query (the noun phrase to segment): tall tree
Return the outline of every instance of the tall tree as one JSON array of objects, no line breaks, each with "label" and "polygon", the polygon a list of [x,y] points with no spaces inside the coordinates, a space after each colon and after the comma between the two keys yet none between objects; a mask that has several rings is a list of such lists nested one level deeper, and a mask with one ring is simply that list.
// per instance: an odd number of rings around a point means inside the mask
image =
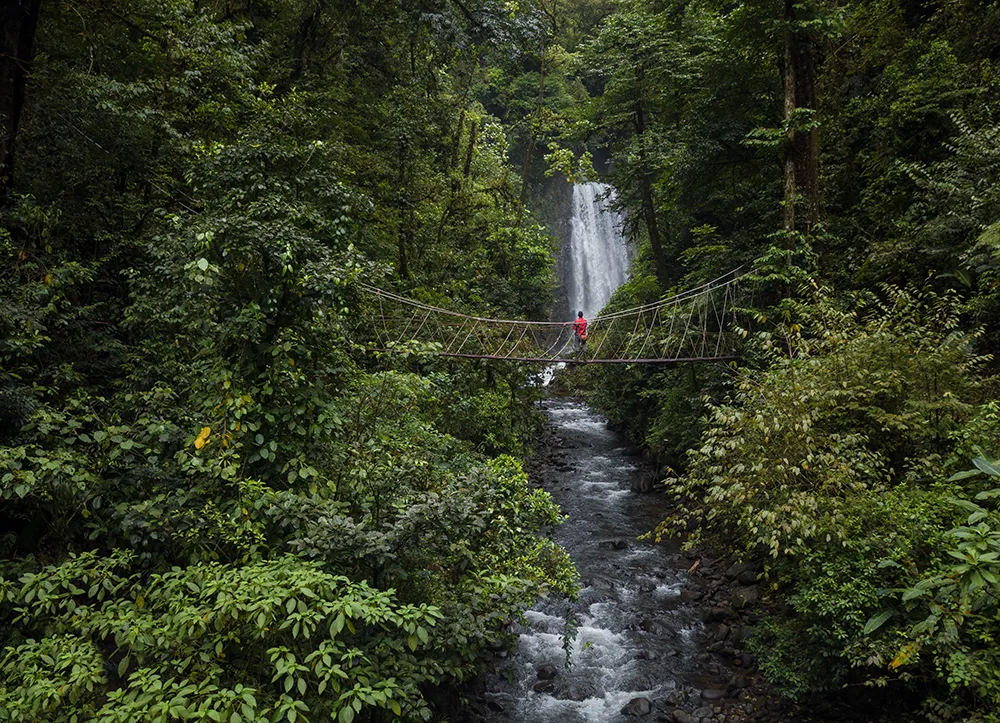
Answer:
[{"label": "tall tree", "polygon": [[[804,3],[793,0],[784,0],[783,13],[783,72],[786,139],[784,153],[784,212],[783,223],[785,231],[794,231],[798,225],[808,230],[819,221],[821,205],[819,171],[820,164],[819,127],[817,120],[816,72],[819,47],[815,33],[806,29],[806,24],[815,22],[819,3]],[[801,218],[795,213],[800,202],[804,212]]]},{"label": "tall tree", "polygon": [[13,182],[15,144],[23,106],[26,82],[32,61],[41,0],[6,0],[0,15],[0,204],[4,203],[10,192]]}]

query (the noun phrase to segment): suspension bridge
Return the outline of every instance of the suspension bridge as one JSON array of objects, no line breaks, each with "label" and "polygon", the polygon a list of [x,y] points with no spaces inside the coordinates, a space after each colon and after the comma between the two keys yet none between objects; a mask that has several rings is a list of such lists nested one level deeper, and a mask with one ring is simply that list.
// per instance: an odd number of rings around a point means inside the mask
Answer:
[{"label": "suspension bridge", "polygon": [[748,274],[738,269],[708,283],[658,301],[628,309],[606,313],[589,320],[586,349],[583,353],[575,347],[572,322],[531,321],[480,317],[432,305],[363,283],[357,284],[367,298],[362,306],[364,322],[375,350],[386,352],[411,350],[414,341],[430,352],[444,357],[547,364],[563,361],[584,364],[665,364],[700,361],[723,361],[733,359],[741,289]]}]

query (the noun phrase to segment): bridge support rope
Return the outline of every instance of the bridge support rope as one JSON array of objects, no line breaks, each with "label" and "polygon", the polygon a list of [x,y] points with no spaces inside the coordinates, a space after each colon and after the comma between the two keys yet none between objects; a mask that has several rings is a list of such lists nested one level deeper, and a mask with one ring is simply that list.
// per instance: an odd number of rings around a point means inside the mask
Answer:
[{"label": "bridge support rope", "polygon": [[373,348],[387,352],[408,350],[410,340],[427,346],[432,353],[445,357],[545,364],[562,361],[591,364],[665,364],[700,361],[723,361],[732,359],[733,337],[738,321],[735,308],[738,287],[747,274],[737,269],[702,286],[648,304],[600,315],[590,320],[588,328],[588,347],[592,352],[579,358],[565,353],[573,344],[572,322],[555,322],[481,317],[435,306],[363,283],[358,284],[368,302],[362,304],[363,316],[372,335]]}]

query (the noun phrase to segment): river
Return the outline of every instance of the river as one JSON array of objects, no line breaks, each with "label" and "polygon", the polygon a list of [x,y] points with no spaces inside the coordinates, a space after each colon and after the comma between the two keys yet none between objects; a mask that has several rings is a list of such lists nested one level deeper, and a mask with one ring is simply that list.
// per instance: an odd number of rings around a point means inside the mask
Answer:
[{"label": "river", "polygon": [[[706,610],[700,585],[687,574],[694,559],[671,546],[635,540],[637,536],[653,528],[666,512],[663,494],[639,494],[630,490],[642,464],[633,449],[581,400],[552,397],[544,402],[551,425],[547,451],[536,474],[569,517],[554,536],[570,553],[580,571],[582,586],[578,601],[546,600],[527,612],[519,631],[517,651],[510,659],[501,661],[487,688],[490,723],[617,723],[638,715],[661,715],[663,720],[718,721],[740,719],[721,707],[722,699],[733,693],[734,668],[720,664],[718,657],[705,651],[717,626],[703,622]],[[562,636],[568,615],[576,619],[578,628],[567,668]]]}]

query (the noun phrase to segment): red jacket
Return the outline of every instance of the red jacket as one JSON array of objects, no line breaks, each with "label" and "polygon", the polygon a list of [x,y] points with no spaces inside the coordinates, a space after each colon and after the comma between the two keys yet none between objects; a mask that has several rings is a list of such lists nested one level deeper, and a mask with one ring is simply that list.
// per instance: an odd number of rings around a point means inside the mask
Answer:
[{"label": "red jacket", "polygon": [[573,323],[574,333],[579,336],[584,337],[586,336],[587,327],[588,323],[586,319],[579,316]]}]

